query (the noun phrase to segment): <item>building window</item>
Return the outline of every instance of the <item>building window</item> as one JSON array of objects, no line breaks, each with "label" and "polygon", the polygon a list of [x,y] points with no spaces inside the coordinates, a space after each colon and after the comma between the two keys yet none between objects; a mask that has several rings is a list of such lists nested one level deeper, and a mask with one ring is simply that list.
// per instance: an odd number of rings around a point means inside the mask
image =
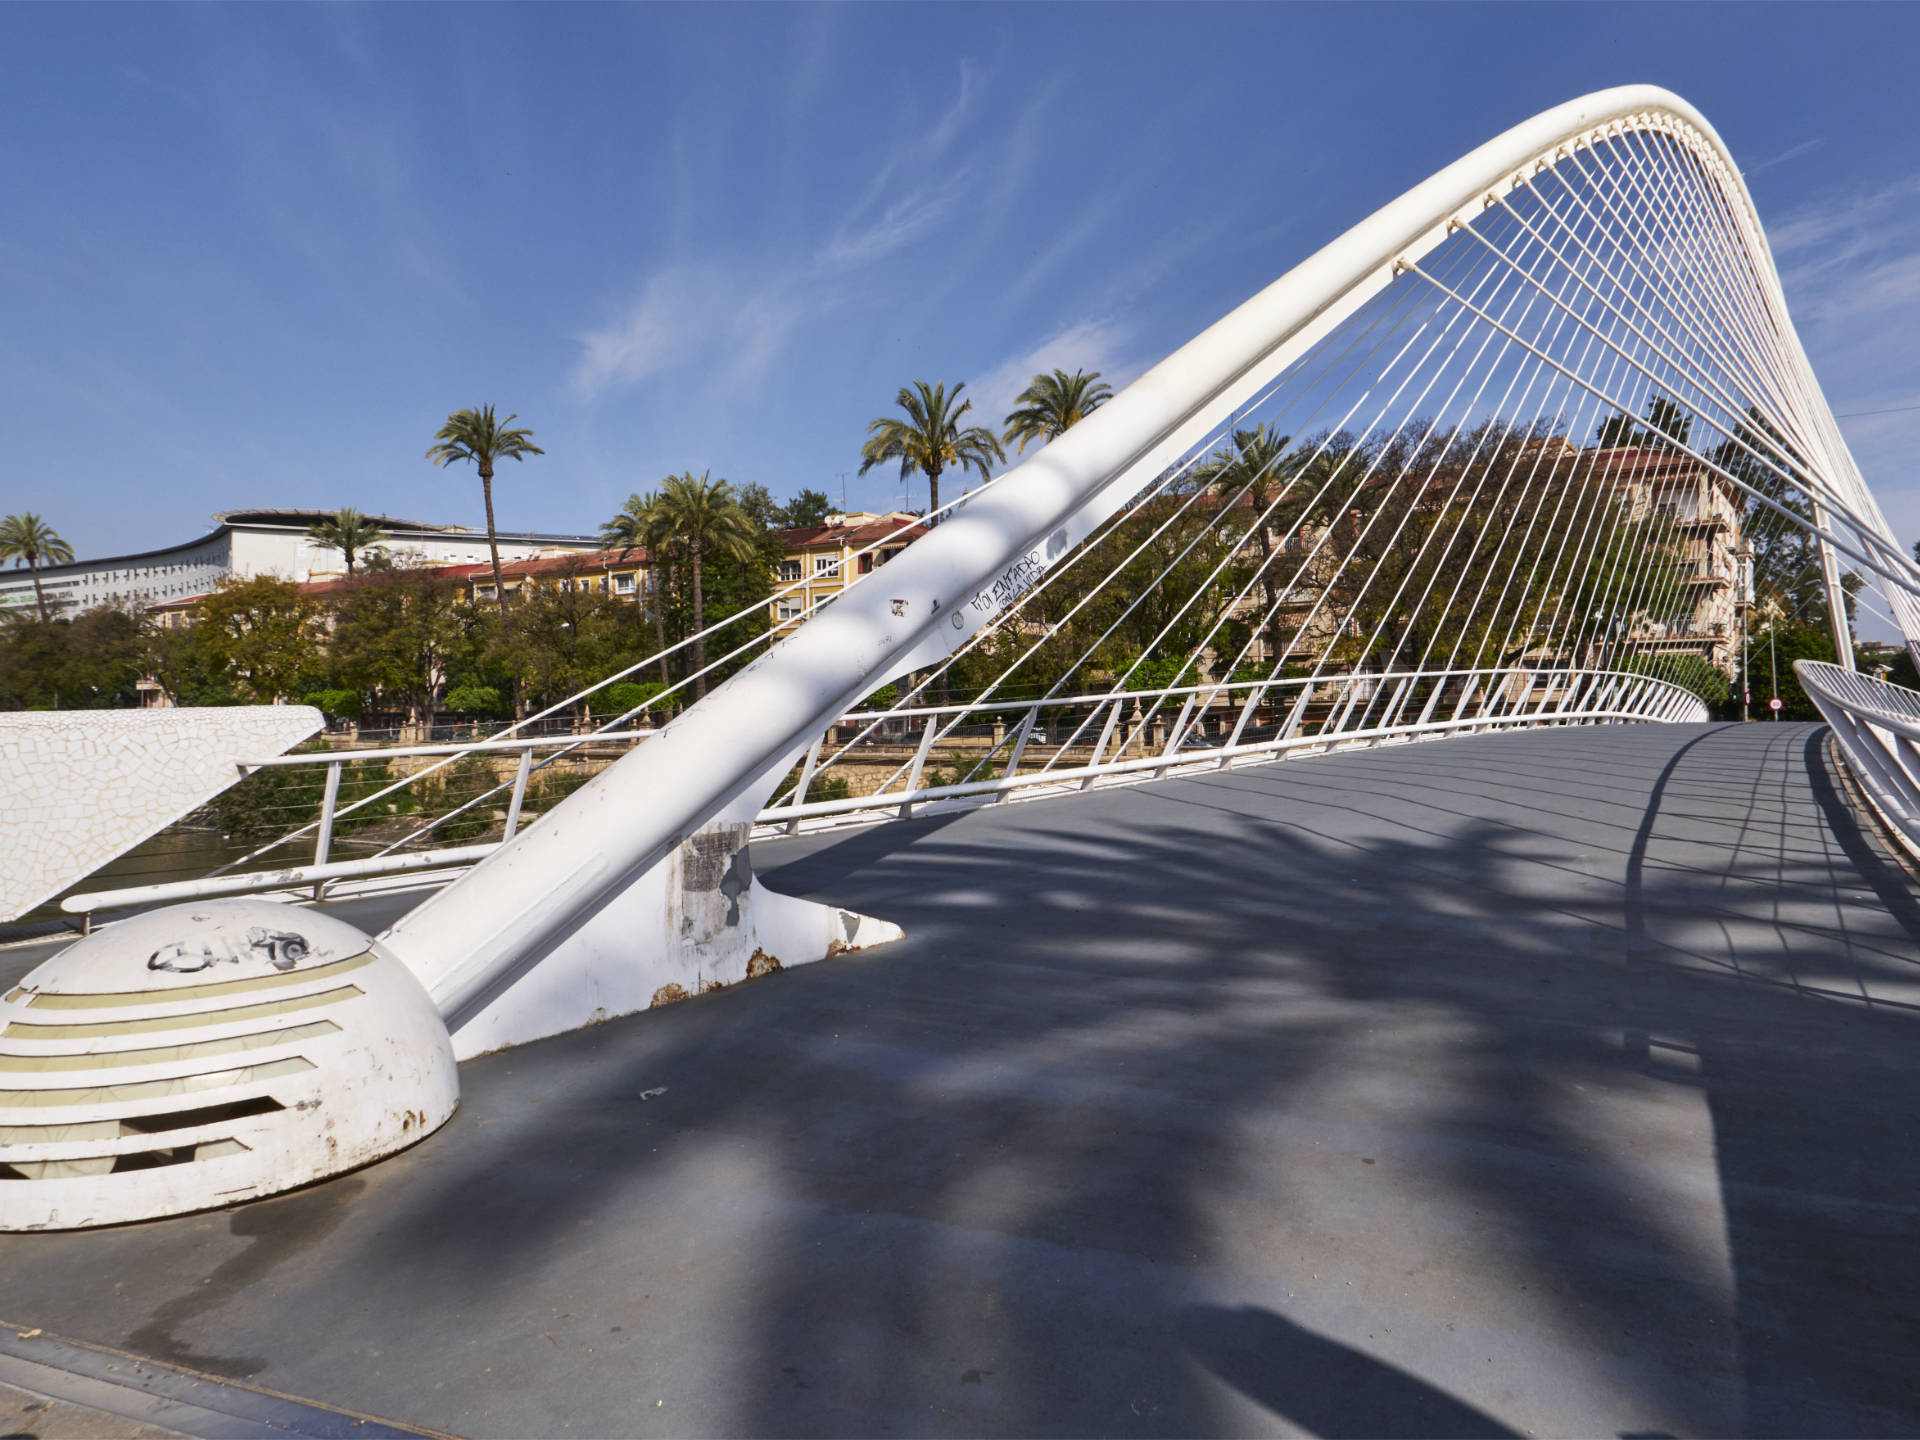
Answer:
[{"label": "building window", "polygon": [[804,612],[804,605],[798,598],[793,599],[783,599],[777,602],[777,616],[780,622],[799,620]]},{"label": "building window", "polygon": [[485,599],[489,600],[495,598],[495,588],[491,585],[477,586],[475,591],[477,599]]},{"label": "building window", "polygon": [[633,593],[635,588],[635,576],[631,574],[622,574],[613,576],[613,587],[616,594],[629,595]]},{"label": "building window", "polygon": [[814,559],[813,572],[815,576],[828,575],[835,575],[839,573],[840,561],[837,555],[816,555]]},{"label": "building window", "polygon": [[900,551],[896,548],[890,548],[879,551],[879,558],[878,563],[883,565],[891,561]]},{"label": "building window", "polygon": [[780,563],[778,573],[781,582],[798,582],[802,577],[802,562],[797,559],[786,559]]}]

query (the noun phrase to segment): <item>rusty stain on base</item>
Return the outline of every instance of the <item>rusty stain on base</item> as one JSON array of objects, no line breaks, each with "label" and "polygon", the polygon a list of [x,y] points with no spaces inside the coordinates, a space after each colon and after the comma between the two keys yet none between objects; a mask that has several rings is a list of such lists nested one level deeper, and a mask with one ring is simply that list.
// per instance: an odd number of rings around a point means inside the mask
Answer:
[{"label": "rusty stain on base", "polygon": [[669,983],[655,991],[650,1004],[650,1008],[655,1008],[690,998],[687,991],[677,983]]},{"label": "rusty stain on base", "polygon": [[748,980],[756,979],[769,974],[777,973],[783,968],[779,958],[769,955],[763,948],[756,948],[747,963],[746,976]]}]

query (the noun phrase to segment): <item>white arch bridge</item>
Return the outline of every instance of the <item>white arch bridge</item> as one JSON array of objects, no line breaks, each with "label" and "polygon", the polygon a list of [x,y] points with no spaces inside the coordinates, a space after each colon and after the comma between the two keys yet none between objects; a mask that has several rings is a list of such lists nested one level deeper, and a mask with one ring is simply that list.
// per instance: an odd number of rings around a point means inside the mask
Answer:
[{"label": "white arch bridge", "polygon": [[[69,897],[78,913],[188,900],[114,922],[21,976],[0,1007],[0,1229],[69,1230],[204,1209],[291,1188],[411,1146],[467,1101],[500,1125],[457,1127],[389,1170],[400,1228],[437,1263],[467,1267],[509,1243],[454,1195],[562,1142],[566,1126],[516,1110],[506,1072],[637,1046],[670,1089],[712,1083],[710,1121],[731,1134],[755,1112],[724,1087],[727,1012],[768,1056],[842,1095],[888,1212],[1067,1248],[1035,1264],[1073,1289],[1093,1247],[1140,1259],[1244,1200],[1285,1213],[1281,1192],[1202,1181],[1240,1126],[1266,1127],[1312,1193],[1299,1204],[1351,1243],[1422,1263],[1339,1210],[1303,1149],[1401,1148],[1390,1204],[1514,1185],[1511,1221],[1548,1293],[1463,1326],[1582,1380],[1559,1393],[1470,1382],[1388,1391],[1414,1409],[1367,1412],[1361,1429],[1496,1427],[1495,1414],[1585,1428],[1861,1429],[1920,1417],[1903,1370],[1835,1348],[1835,1314],[1872,1348],[1898,1333],[1878,1279],[1835,1297],[1753,1259],[1775,1222],[1823,1236],[1848,1276],[1912,1277],[1913,1196],[1781,1157],[1822,1123],[1766,1086],[1812,1085],[1852,1141],[1879,1124],[1845,1108],[1875,1094],[1902,1157],[1912,1084],[1890,1060],[1919,1001],[1906,847],[1920,847],[1920,695],[1854,670],[1854,626],[1920,639],[1920,580],[1850,456],[1797,338],[1750,198],[1713,128],[1675,95],[1637,86],[1574,100],[1487,142],[1311,256],[1023,463],[944,509],[922,539],[869,546],[860,580],[792,626],[758,605],[485,742],[283,757],[258,768],[321,767],[326,801],[237,865],[202,879]],[[1322,1294],[1313,1336],[1279,1317],[1307,1231],[1257,1239],[1223,1220],[1220,1264],[1258,1275],[1267,1319],[1194,1301],[1166,1330],[1241,1400],[1291,1414],[1248,1351],[1278,1346],[1304,1374],[1349,1363],[1366,1325]],[[605,1116],[653,1078],[615,1061],[560,1084],[595,1147],[532,1231],[598,1203],[623,1216],[632,1136]],[[1645,1334],[1731,1311],[1703,1382],[1637,1345],[1545,1314],[1562,1278],[1623,1326],[1635,1272],[1686,1291]],[[712,1428],[876,1428],[920,1372],[895,1343],[845,1335],[872,1350],[880,1400],[812,1420],[779,1406],[705,1415]],[[1733,725],[1782,633],[1832,642],[1796,676],[1829,727]],[[394,1270],[355,1215],[308,1284],[365,1317],[391,1313]],[[336,887],[419,870],[447,881],[369,940],[367,900],[303,910],[234,896]],[[87,1236],[10,1238],[0,1262],[75,1335],[91,1322],[54,1299],[56,1279],[98,1268]],[[1090,1374],[1147,1373],[1173,1397],[1128,1413],[1224,1431],[1238,1413],[1131,1351],[1084,1341]],[[741,997],[491,1060],[476,1058],[806,962],[901,942]],[[542,722],[605,710],[610,686],[657,667],[686,708],[657,730],[638,709],[556,735]],[[1103,1172],[1152,1225],[1033,1206],[1048,1153],[1069,1193]],[[1709,1096],[1726,1193],[1688,1157],[1691,1119],[1646,1088],[1684,1073]],[[1111,1174],[1064,1117],[1075,1109],[1162,1135],[1185,1180],[1120,1138]],[[1029,1430],[1064,1412],[1097,1429],[1141,1428],[1082,1396],[1057,1413],[1031,1388],[975,1422]],[[1347,1045],[1372,1054],[1417,1122],[1387,1121],[1327,1066]],[[420,797],[413,829],[341,859],[354,816],[402,790]],[[1277,1096],[1318,1076],[1360,1108],[1283,1125]],[[1616,1344],[1648,1407],[1615,1414],[1591,1346]],[[959,1096],[1036,1124],[981,1151]],[[1806,1387],[1754,1378],[1786,1335],[1805,1345]],[[873,1304],[909,1305],[834,1235],[823,1235]],[[542,776],[616,756],[590,783],[541,810]],[[924,1255],[911,1266],[929,1316],[959,1324],[925,1288],[971,1293]],[[837,1327],[806,1307],[799,1267],[779,1268],[788,1320]],[[1367,1051],[1372,1002],[1417,1063]],[[964,1176],[914,1138],[922,1122],[952,1128]],[[385,789],[341,785],[368,758],[407,762]],[[857,1062],[806,1051],[843,1025],[865,1045]],[[584,1428],[617,1424],[588,1385],[569,1398]],[[837,1006],[895,1005],[886,1036]],[[1434,1245],[1466,1244],[1452,1211],[1422,1231]],[[804,1131],[809,1107],[763,1092],[760,1101]],[[1835,1214],[1899,1237],[1891,1260]],[[1430,1296],[1394,1313],[1431,1330],[1442,1306]],[[806,1202],[862,1207],[855,1178]],[[1830,1046],[1831,1082],[1806,1067],[1800,1043]],[[726,1226],[726,1206],[698,1186],[682,1199]],[[1751,1107],[1764,1100],[1798,1128],[1775,1137]],[[1140,1291],[1150,1309],[1181,1287],[1163,1276]],[[862,1072],[892,1093],[847,1099]],[[325,1367],[276,1384],[326,1388]],[[1358,1298],[1386,1306],[1383,1269]],[[459,1407],[419,1419],[470,1429]]]}]

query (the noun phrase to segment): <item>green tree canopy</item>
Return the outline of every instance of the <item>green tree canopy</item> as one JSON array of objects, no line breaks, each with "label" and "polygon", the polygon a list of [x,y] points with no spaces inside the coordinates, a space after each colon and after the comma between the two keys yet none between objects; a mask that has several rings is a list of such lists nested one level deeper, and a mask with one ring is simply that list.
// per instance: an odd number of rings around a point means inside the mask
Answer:
[{"label": "green tree canopy", "polygon": [[1644,425],[1623,412],[1616,412],[1602,421],[1596,433],[1597,443],[1603,448],[1621,447],[1666,450],[1680,450],[1686,446],[1691,427],[1691,418],[1677,401],[1668,396],[1656,395],[1648,402]]},{"label": "green tree canopy", "polygon": [[138,704],[138,683],[149,667],[149,643],[141,620],[114,606],[99,606],[75,616],[43,620],[29,611],[0,617],[0,709],[126,708]]},{"label": "green tree canopy", "polygon": [[779,512],[778,524],[785,528],[803,528],[822,525],[834,508],[830,498],[825,492],[803,487]]},{"label": "green tree canopy", "polygon": [[261,704],[298,697],[323,686],[326,676],[326,621],[317,604],[286,579],[263,577],[224,580],[197,607],[197,621],[187,630],[170,632],[159,656],[159,673],[167,688],[188,703],[220,703],[221,698]]},{"label": "green tree canopy", "polygon": [[427,568],[401,566],[368,575],[341,598],[337,606],[331,646],[331,667],[350,689],[378,695],[386,706],[406,709],[410,725],[430,720],[446,687],[453,666],[477,640],[475,616],[459,585]]}]

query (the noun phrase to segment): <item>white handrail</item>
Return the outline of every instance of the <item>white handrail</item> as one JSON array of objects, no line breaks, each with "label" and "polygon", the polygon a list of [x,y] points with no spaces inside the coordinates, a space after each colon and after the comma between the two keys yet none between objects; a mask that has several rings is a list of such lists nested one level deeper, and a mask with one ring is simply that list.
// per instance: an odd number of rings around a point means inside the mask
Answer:
[{"label": "white handrail", "polygon": [[[1683,687],[1627,672],[1549,669],[1569,691],[1599,679],[1639,679],[1630,704],[1591,705],[1575,710],[1546,710],[1551,684],[1538,709],[1497,715],[1296,735],[1289,729],[1266,739],[1235,744],[1182,747],[1180,727],[1175,727],[1160,754],[1133,760],[1109,761],[999,776],[988,780],[880,791],[850,799],[767,805],[754,817],[758,824],[790,828],[806,819],[839,817],[866,812],[900,812],[902,807],[1035,790],[1077,791],[1104,779],[1173,775],[1225,766],[1237,760],[1302,751],[1345,749],[1396,739],[1416,740],[1497,729],[1708,718],[1704,703]],[[62,900],[63,911],[78,914],[216,896],[317,887],[332,881],[469,865],[499,850],[504,841],[350,861],[322,863],[77,894]],[[1439,685],[1483,675],[1511,675],[1516,667],[1477,671],[1357,673],[1268,683],[1246,682],[995,703],[994,709],[1027,714],[1029,727],[1038,711],[1079,703],[1138,702],[1155,698],[1292,684],[1355,691],[1390,680],[1427,680]],[[322,754],[290,758],[299,763],[340,765],[352,756]],[[913,713],[929,719],[968,710],[969,706],[926,707]],[[918,758],[923,761],[931,724],[925,726]],[[836,724],[862,718],[850,714]]]}]

